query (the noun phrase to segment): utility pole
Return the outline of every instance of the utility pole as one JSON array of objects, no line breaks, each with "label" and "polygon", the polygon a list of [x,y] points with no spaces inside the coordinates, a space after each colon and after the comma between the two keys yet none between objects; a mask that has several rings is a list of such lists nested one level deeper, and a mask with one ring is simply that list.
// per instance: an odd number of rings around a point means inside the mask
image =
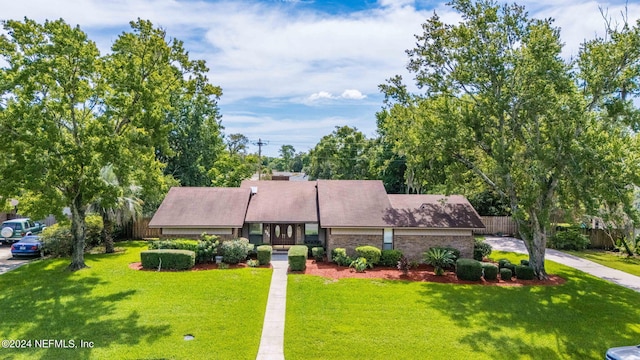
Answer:
[{"label": "utility pole", "polygon": [[261,180],[261,171],[262,167],[261,152],[262,146],[264,146],[268,145],[268,141],[264,142],[263,142],[260,137],[257,143],[254,143],[255,146],[256,144],[259,148],[259,178],[257,179]]}]

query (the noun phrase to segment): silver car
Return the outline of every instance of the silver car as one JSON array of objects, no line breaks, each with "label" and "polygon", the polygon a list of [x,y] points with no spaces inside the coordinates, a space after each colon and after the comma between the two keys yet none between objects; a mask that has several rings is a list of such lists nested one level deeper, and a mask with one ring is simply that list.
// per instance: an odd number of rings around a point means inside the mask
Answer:
[{"label": "silver car", "polygon": [[606,360],[640,360],[640,345],[635,346],[630,346],[618,347],[610,348],[606,353]]}]

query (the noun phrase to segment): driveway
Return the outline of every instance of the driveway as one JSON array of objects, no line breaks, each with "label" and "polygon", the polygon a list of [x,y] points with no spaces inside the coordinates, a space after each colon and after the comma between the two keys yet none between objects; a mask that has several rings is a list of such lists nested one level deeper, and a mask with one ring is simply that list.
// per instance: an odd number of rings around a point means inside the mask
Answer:
[{"label": "driveway", "polygon": [[0,248],[0,275],[5,273],[18,267],[30,261],[29,259],[13,259],[11,254],[10,245],[2,245]]},{"label": "driveway", "polygon": [[[604,266],[585,259],[580,258],[563,252],[551,249],[546,249],[545,259],[550,260],[568,266],[572,267],[592,275],[628,288],[640,292],[640,277],[621,271]],[[496,250],[521,253],[528,253],[522,240],[508,237],[495,237],[487,236],[485,241],[489,244]]]}]

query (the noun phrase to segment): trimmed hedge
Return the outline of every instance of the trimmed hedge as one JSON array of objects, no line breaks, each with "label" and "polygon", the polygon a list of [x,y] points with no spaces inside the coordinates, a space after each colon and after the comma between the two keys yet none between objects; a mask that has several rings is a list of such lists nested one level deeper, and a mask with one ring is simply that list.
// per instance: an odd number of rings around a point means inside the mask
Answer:
[{"label": "trimmed hedge", "polygon": [[472,259],[461,258],[456,261],[456,273],[457,277],[461,280],[475,281],[479,281],[482,276],[482,265],[479,261]]},{"label": "trimmed hedge", "polygon": [[272,254],[272,246],[268,245],[261,245],[257,247],[257,259],[260,265],[267,265],[271,262]]},{"label": "trimmed hedge", "polygon": [[177,239],[171,240],[153,241],[149,242],[149,250],[165,249],[186,250],[195,252],[196,256],[196,263],[201,263],[212,262],[217,251],[218,243],[217,237],[213,236],[207,236],[207,240]]},{"label": "trimmed hedge", "polygon": [[499,271],[498,266],[492,263],[488,263],[484,262],[482,263],[481,263],[483,271],[483,275],[485,280],[497,280],[498,273]]},{"label": "trimmed hedge", "polygon": [[526,280],[533,280],[535,277],[534,271],[531,267],[523,265],[519,265],[515,267],[515,274],[517,279]]},{"label": "trimmed hedge", "polygon": [[140,252],[142,266],[146,269],[162,269],[185,270],[191,269],[195,264],[195,252],[188,250],[162,249],[155,250],[149,250]]},{"label": "trimmed hedge", "polygon": [[306,268],[306,262],[308,250],[307,246],[303,245],[293,245],[288,251],[288,260],[289,266],[291,271],[304,271]]},{"label": "trimmed hedge", "polygon": [[501,269],[505,267],[505,264],[509,264],[511,262],[507,259],[500,259],[498,262],[499,269]]},{"label": "trimmed hedge", "polygon": [[368,265],[372,267],[376,265],[380,262],[381,254],[381,250],[374,246],[360,246],[355,248],[356,253],[358,257],[362,257],[366,259]]},{"label": "trimmed hedge", "polygon": [[380,265],[387,267],[396,267],[401,258],[403,254],[400,250],[382,250],[381,253],[380,261]]},{"label": "trimmed hedge", "polygon": [[315,262],[320,262],[324,260],[324,248],[322,247],[313,247],[311,250],[313,258],[317,261]]},{"label": "trimmed hedge", "polygon": [[528,266],[530,265],[529,260],[522,259],[520,262],[520,264],[524,266]]},{"label": "trimmed hedge", "polygon": [[506,268],[501,268],[500,271],[500,278],[505,281],[510,281],[513,275],[512,271],[510,269]]}]

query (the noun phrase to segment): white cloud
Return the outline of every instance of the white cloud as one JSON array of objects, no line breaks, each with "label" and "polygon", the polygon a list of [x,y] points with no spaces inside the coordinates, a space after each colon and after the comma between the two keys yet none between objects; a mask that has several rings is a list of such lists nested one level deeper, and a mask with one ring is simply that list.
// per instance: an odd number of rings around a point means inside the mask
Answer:
[{"label": "white cloud", "polygon": [[363,94],[358,90],[354,89],[348,89],[344,90],[340,96],[336,96],[331,93],[326,91],[322,91],[314,93],[307,98],[302,102],[307,104],[319,101],[328,100],[337,100],[341,99],[354,100],[361,100],[366,98],[367,96]]},{"label": "white cloud", "polygon": [[347,89],[342,93],[341,97],[345,99],[349,99],[360,100],[366,98],[366,95],[363,95],[359,90],[353,89]]},{"label": "white cloud", "polygon": [[325,91],[321,91],[317,93],[315,93],[313,94],[308,97],[308,100],[312,102],[315,101],[325,99],[332,99],[336,98],[330,93]]}]

